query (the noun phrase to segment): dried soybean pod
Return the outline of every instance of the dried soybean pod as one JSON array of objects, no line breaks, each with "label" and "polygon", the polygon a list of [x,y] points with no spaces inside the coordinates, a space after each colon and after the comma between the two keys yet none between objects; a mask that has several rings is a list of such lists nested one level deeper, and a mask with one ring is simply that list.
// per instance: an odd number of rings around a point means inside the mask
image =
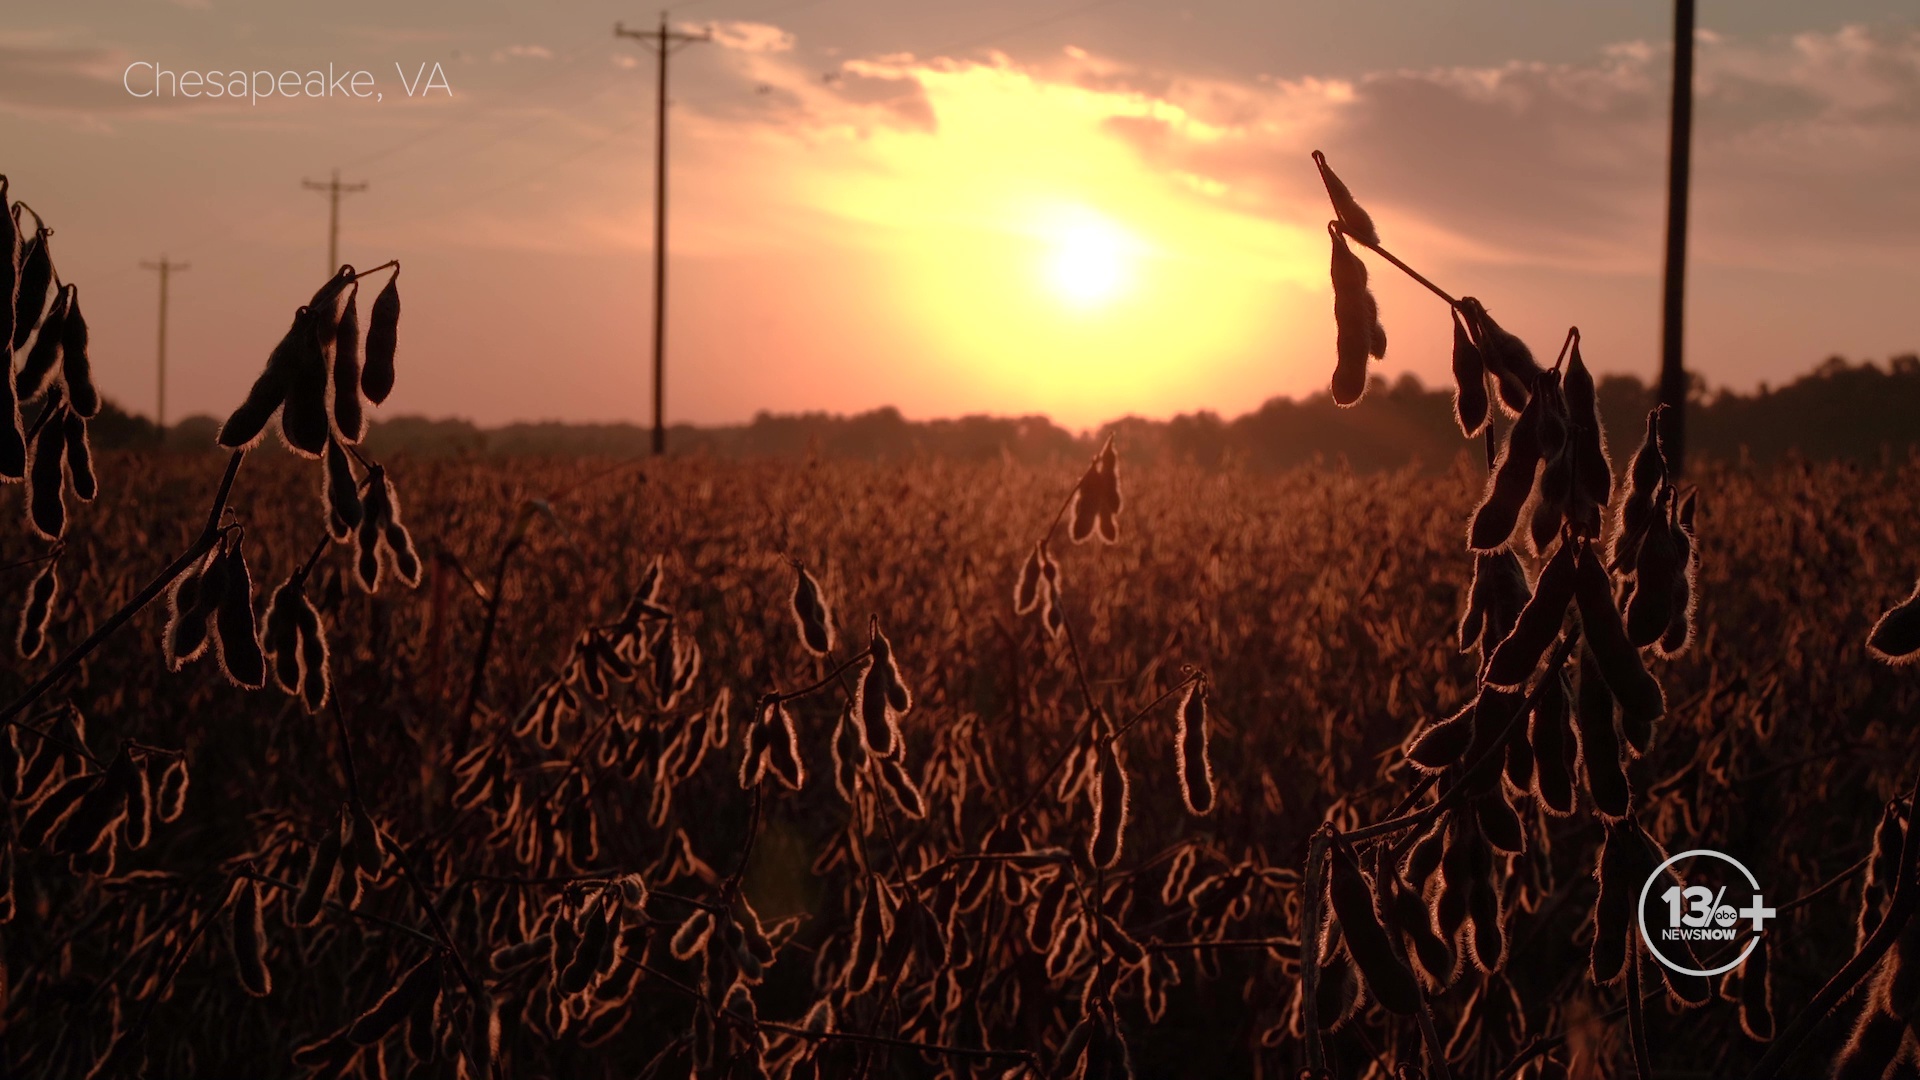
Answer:
[{"label": "dried soybean pod", "polygon": [[[30,584],[26,603],[23,608],[16,638],[17,651],[21,658],[30,659],[39,653],[45,642],[46,629],[50,620],[51,605],[58,588],[57,560],[49,557]],[[15,767],[10,763],[6,763],[9,769]]]},{"label": "dried soybean pod", "polygon": [[1563,541],[1542,570],[1532,595],[1507,638],[1493,651],[1484,676],[1486,682],[1497,687],[1519,687],[1525,683],[1560,632],[1567,611],[1572,602],[1575,571],[1575,555],[1571,545]]},{"label": "dried soybean pod", "polygon": [[266,997],[272,990],[271,972],[266,962],[266,939],[262,905],[257,883],[249,879],[236,882],[234,895],[231,901],[230,945],[239,979],[244,990],[254,997]]},{"label": "dried soybean pod", "polygon": [[1907,599],[1886,611],[1876,623],[1868,635],[1867,648],[1870,655],[1881,661],[1896,666],[1910,664],[1920,659],[1920,581]]},{"label": "dried soybean pod", "polygon": [[1438,867],[1440,875],[1439,897],[1432,907],[1434,929],[1443,937],[1452,938],[1466,921],[1468,891],[1471,886],[1472,844],[1481,841],[1477,833],[1477,825],[1458,810],[1445,814],[1445,840]]},{"label": "dried soybean pod", "polygon": [[383,564],[380,555],[383,525],[392,516],[391,495],[383,467],[377,465],[369,469],[362,504],[362,517],[354,535],[355,573],[358,581],[368,593],[378,592]]},{"label": "dried soybean pod", "polygon": [[6,359],[6,371],[12,371],[11,358],[15,320],[14,308],[19,282],[21,245],[16,213],[12,209],[9,179],[0,173],[0,249],[4,249],[4,258],[0,258],[0,359]]},{"label": "dried soybean pod", "polygon": [[891,757],[874,758],[876,766],[885,788],[899,810],[908,817],[915,820],[923,819],[927,812],[925,800],[917,784],[902,764],[899,754]]},{"label": "dried soybean pod", "polygon": [[397,286],[400,269],[396,266],[390,279],[376,298],[370,313],[360,385],[368,401],[375,405],[382,404],[391,391],[394,380],[394,362],[397,338],[397,324],[400,313],[400,302]]},{"label": "dried soybean pod", "polygon": [[1522,726],[1514,731],[1505,744],[1503,774],[1510,790],[1517,795],[1525,795],[1533,789],[1534,759],[1526,727]]},{"label": "dried soybean pod", "polygon": [[406,1019],[418,1001],[438,991],[440,983],[440,961],[436,954],[419,962],[395,983],[376,1003],[354,1020],[347,1030],[348,1039],[362,1047],[379,1041]]},{"label": "dried soybean pod", "polygon": [[885,678],[878,660],[870,661],[858,684],[855,713],[867,751],[874,757],[886,758],[894,755],[900,743],[885,691]]},{"label": "dried soybean pod", "polygon": [[1660,442],[1661,422],[1665,406],[1657,406],[1648,413],[1644,437],[1629,466],[1629,483],[1626,497],[1622,502],[1614,535],[1609,551],[1608,568],[1617,570],[1630,567],[1635,559],[1641,539],[1651,519],[1655,497],[1666,481],[1667,468]]},{"label": "dried soybean pod", "polygon": [[292,325],[270,354],[262,373],[256,378],[245,399],[224,423],[217,437],[219,446],[231,449],[250,448],[257,443],[273,415],[280,410],[287,397],[296,350],[301,347],[299,341],[307,325],[304,308],[296,315]]},{"label": "dried soybean pod", "polygon": [[1493,552],[1506,547],[1533,486],[1535,473],[1541,461],[1541,432],[1544,426],[1543,413],[1547,407],[1541,394],[1534,394],[1523,408],[1508,435],[1482,501],[1476,510],[1469,531],[1469,547],[1476,552]]},{"label": "dried soybean pod", "polygon": [[1684,555],[1675,537],[1670,518],[1672,488],[1663,488],[1656,499],[1654,510],[1636,554],[1634,570],[1634,589],[1625,606],[1624,619],[1628,640],[1636,647],[1647,647],[1655,644],[1664,636],[1672,620],[1675,581],[1684,567]]},{"label": "dried soybean pod", "polygon": [[1369,354],[1384,351],[1384,335],[1379,333],[1377,302],[1368,288],[1368,273],[1364,263],[1350,250],[1342,233],[1336,226],[1329,229],[1332,248],[1330,272],[1334,299],[1337,362],[1331,383],[1332,398],[1338,406],[1349,406],[1358,402],[1366,390]]},{"label": "dried soybean pod", "polygon": [[1497,790],[1474,799],[1472,805],[1481,833],[1493,847],[1505,852],[1518,853],[1525,851],[1524,826],[1502,790]]},{"label": "dried soybean pod", "polygon": [[31,346],[26,352],[20,371],[14,377],[14,388],[21,401],[31,401],[39,397],[47,388],[55,371],[60,368],[65,339],[64,323],[69,297],[66,286],[56,291]]},{"label": "dried soybean pod", "polygon": [[1583,646],[1581,650],[1581,666],[1574,713],[1579,740],[1580,759],[1597,812],[1609,818],[1619,818],[1627,815],[1630,804],[1630,788],[1621,764],[1621,751],[1614,725],[1613,700],[1593,661],[1591,651]]},{"label": "dried soybean pod", "polygon": [[364,414],[361,395],[361,344],[357,306],[358,285],[356,281],[348,293],[342,313],[334,331],[332,369],[334,428],[341,440],[350,443],[358,443],[364,435]]},{"label": "dried soybean pod", "polygon": [[[1573,456],[1577,495],[1593,507],[1604,508],[1610,502],[1612,490],[1611,466],[1607,454],[1604,429],[1599,412],[1595,384],[1590,371],[1584,364],[1577,338],[1572,346],[1562,386],[1571,426],[1569,451]],[[1597,539],[1597,535],[1583,534],[1589,539]]]},{"label": "dried soybean pod", "polygon": [[1908,1025],[1883,1007],[1884,993],[1879,983],[1885,979],[1884,971],[1867,992],[1867,1006],[1861,1013],[1848,1041],[1840,1051],[1831,1075],[1832,1080],[1880,1080],[1884,1077],[1903,1075],[1895,1071],[1908,1033]]},{"label": "dried soybean pod", "polygon": [[1490,412],[1486,383],[1487,369],[1480,348],[1474,341],[1458,308],[1450,311],[1453,325],[1452,370],[1455,379],[1454,414],[1463,435],[1471,439],[1484,429]]},{"label": "dried soybean pod", "polygon": [[767,765],[781,783],[791,790],[798,790],[804,786],[806,775],[794,721],[784,704],[776,701],[770,710],[765,748]]},{"label": "dried soybean pod", "polygon": [[21,428],[18,403],[11,379],[0,373],[0,483],[22,480],[26,474],[27,450],[24,434]]},{"label": "dried soybean pod", "polygon": [[1519,560],[1510,549],[1496,552],[1476,554],[1474,575],[1469,592],[1469,605],[1460,625],[1461,651],[1466,652],[1477,645],[1486,656],[1510,634],[1522,611],[1531,598],[1531,590]]},{"label": "dried soybean pod", "polygon": [[343,841],[337,826],[329,829],[314,849],[291,910],[292,920],[296,925],[309,926],[318,921],[326,900],[333,891],[340,871],[339,861]]},{"label": "dried soybean pod", "polygon": [[854,803],[859,786],[860,771],[867,756],[861,741],[859,726],[853,719],[852,708],[848,706],[843,708],[832,739],[831,746],[836,789],[850,805]]},{"label": "dried soybean pod", "polygon": [[264,686],[266,676],[264,656],[260,647],[252,600],[252,583],[242,544],[237,541],[227,556],[226,576],[214,620],[216,655],[221,668],[236,685],[248,689],[258,689]]},{"label": "dried soybean pod", "polygon": [[1315,150],[1312,157],[1321,176],[1336,214],[1344,230],[1366,245],[1379,246],[1380,240],[1376,228],[1370,216],[1356,201],[1348,188],[1327,164],[1323,153]]},{"label": "dried soybean pod", "polygon": [[1544,552],[1567,521],[1574,497],[1574,463],[1571,448],[1564,448],[1547,458],[1540,474],[1527,532],[1535,552]]},{"label": "dried soybean pod", "polygon": [[796,575],[790,606],[805,646],[816,655],[824,656],[833,649],[834,639],[831,611],[817,582],[803,564],[796,559],[793,563]]},{"label": "dried soybean pod", "polygon": [[[55,828],[63,825],[84,797],[101,782],[100,774],[85,774],[68,778],[39,799],[21,821],[14,838],[21,848],[28,850],[38,849]],[[23,793],[35,790],[37,785],[22,784]]]},{"label": "dried soybean pod", "polygon": [[1389,902],[1381,909],[1392,927],[1400,932],[1411,947],[1411,952],[1421,971],[1436,988],[1443,988],[1451,981],[1456,969],[1456,959],[1450,943],[1434,932],[1426,905],[1419,893],[1408,887],[1389,871],[1379,876],[1387,885],[1390,895]]},{"label": "dried soybean pod", "polygon": [[892,919],[880,895],[881,885],[878,880],[870,878],[853,928],[853,943],[846,970],[847,988],[852,993],[864,992],[873,983],[882,946],[892,930]]},{"label": "dried soybean pod", "polygon": [[1328,895],[1348,948],[1367,985],[1381,1005],[1389,1011],[1403,1016],[1417,1013],[1421,1004],[1420,990],[1411,970],[1395,952],[1376,911],[1372,890],[1359,867],[1341,845],[1336,844],[1329,850],[1330,864]]},{"label": "dried soybean pod", "polygon": [[53,849],[56,854],[78,857],[94,851],[123,820],[126,800],[136,770],[124,746],[99,778],[99,782],[88,789],[54,835]]},{"label": "dried soybean pod", "polygon": [[296,595],[294,613],[299,630],[299,641],[302,697],[310,713],[317,713],[327,701],[330,690],[330,673],[328,669],[328,648],[323,628],[317,613],[304,595]]},{"label": "dried soybean pod", "polygon": [[173,758],[161,771],[156,794],[156,811],[161,822],[171,822],[177,819],[184,810],[186,795],[189,785],[189,775],[184,758]]},{"label": "dried soybean pod", "polygon": [[1636,750],[1643,750],[1655,723],[1665,712],[1664,692],[1658,681],[1649,673],[1638,651],[1632,645],[1613,599],[1610,578],[1590,546],[1582,544],[1576,559],[1575,598],[1587,647],[1598,670],[1621,709],[1623,729]]},{"label": "dried soybean pod", "polygon": [[1760,935],[1753,951],[1740,969],[1738,993],[1741,1027],[1748,1037],[1761,1042],[1771,1041],[1775,1030],[1772,1002],[1772,983],[1769,962],[1769,935]]},{"label": "dried soybean pod", "polygon": [[93,381],[88,352],[89,346],[88,327],[79,306],[77,285],[69,284],[67,290],[63,322],[61,328],[61,349],[62,379],[66,389],[67,399],[73,411],[83,418],[91,418],[99,412],[100,399]]},{"label": "dried soybean pod", "polygon": [[1175,745],[1179,779],[1183,799],[1190,813],[1206,816],[1214,806],[1214,785],[1208,748],[1208,683],[1202,678],[1190,686],[1178,709]]},{"label": "dried soybean pod", "polygon": [[1469,919],[1468,926],[1473,957],[1478,968],[1487,974],[1497,971],[1503,966],[1506,955],[1505,921],[1499,894],[1489,876],[1492,872],[1490,854],[1484,844],[1475,850],[1482,855],[1477,861],[1481,869],[1472,878],[1472,888],[1468,898]]},{"label": "dried soybean pod", "polygon": [[1030,909],[1026,929],[1028,943],[1035,949],[1046,949],[1054,938],[1072,877],[1065,869],[1055,873],[1039,891],[1036,901]]},{"label": "dried soybean pod", "polygon": [[1596,873],[1599,889],[1594,910],[1595,931],[1591,951],[1590,973],[1596,985],[1610,983],[1623,972],[1629,948],[1634,908],[1645,876],[1634,876],[1642,860],[1631,849],[1641,842],[1630,821],[1624,820],[1605,824],[1605,837]]},{"label": "dried soybean pod", "polygon": [[1670,658],[1683,653],[1692,642],[1696,617],[1698,556],[1693,520],[1696,491],[1690,491],[1677,501],[1671,533],[1680,553],[1680,569],[1674,576],[1670,622],[1655,649],[1659,655]]},{"label": "dried soybean pod", "polygon": [[[364,509],[347,454],[338,441],[329,439],[326,451],[326,463],[324,496],[330,511],[329,530],[337,542],[347,539],[350,531],[359,527],[364,519]],[[337,525],[342,531],[335,531]]]},{"label": "dried soybean pod", "polygon": [[63,403],[41,428],[34,441],[32,461],[30,465],[29,522],[43,539],[56,540],[64,533],[66,521],[64,495],[66,480],[64,465],[65,453],[65,432],[64,419],[67,409]]},{"label": "dried soybean pod", "polygon": [[1408,760],[1420,768],[1431,772],[1445,768],[1457,762],[1465,755],[1475,736],[1475,705],[1471,702],[1453,715],[1427,726],[1415,738],[1407,753]]},{"label": "dried soybean pod", "polygon": [[22,239],[23,252],[14,303],[14,323],[12,331],[12,350],[18,353],[39,324],[47,308],[56,278],[51,260],[48,242],[50,230],[40,226],[31,240]]},{"label": "dried soybean pod", "polygon": [[296,318],[293,347],[289,353],[286,371],[286,394],[280,420],[282,436],[287,446],[302,456],[317,460],[323,456],[331,434],[331,421],[328,408],[329,365],[325,354],[327,342],[322,337],[329,332],[319,311],[309,308]]},{"label": "dried soybean pod", "polygon": [[1089,857],[1095,866],[1106,869],[1116,864],[1124,847],[1124,834],[1129,814],[1129,779],[1111,741],[1103,741],[1099,748],[1094,782],[1090,790],[1095,814],[1095,827],[1089,843]]},{"label": "dried soybean pod", "polygon": [[145,767],[131,768],[126,784],[125,815],[123,827],[123,837],[129,850],[143,848],[150,838],[154,811],[154,795],[150,775]]},{"label": "dried soybean pod", "polygon": [[1424,890],[1427,881],[1443,860],[1448,840],[1449,816],[1443,815],[1434,819],[1408,849],[1401,865],[1401,875],[1415,893]]},{"label": "dried soybean pod", "polygon": [[85,420],[74,412],[67,412],[64,421],[64,441],[67,476],[74,494],[84,502],[91,502],[98,494],[97,478],[92,466],[92,454]]},{"label": "dried soybean pod", "polygon": [[1016,614],[1028,614],[1039,604],[1042,579],[1042,559],[1040,546],[1037,542],[1034,549],[1028,556],[1017,579],[1014,592],[1014,608]]},{"label": "dried soybean pod", "polygon": [[904,714],[912,710],[912,696],[902,678],[889,641],[879,627],[876,619],[870,623],[870,650],[874,660],[871,670],[880,674],[880,689],[888,707],[895,713]]},{"label": "dried soybean pod", "polygon": [[1573,773],[1576,762],[1576,748],[1568,729],[1568,707],[1565,673],[1556,671],[1546,676],[1547,681],[1540,688],[1530,719],[1529,735],[1534,754],[1534,789],[1542,807],[1550,813],[1561,816],[1572,813],[1575,803]]},{"label": "dried soybean pod", "polygon": [[1530,350],[1521,339],[1501,327],[1487,312],[1481,302],[1471,296],[1460,299],[1460,309],[1467,319],[1488,370],[1494,375],[1499,399],[1510,415],[1518,415],[1523,411],[1543,370],[1534,359]]},{"label": "dried soybean pod", "polygon": [[1087,1012],[1069,1031],[1055,1060],[1054,1066],[1049,1075],[1049,1080],[1066,1080],[1071,1077],[1080,1080],[1093,1080],[1093,1071],[1082,1067],[1089,1055],[1090,1048],[1101,1023],[1097,1013]]},{"label": "dried soybean pod", "polygon": [[610,943],[611,924],[604,900],[594,904],[584,913],[578,927],[578,944],[571,958],[559,973],[555,987],[563,994],[576,994],[586,989],[597,973]]},{"label": "dried soybean pod", "polygon": [[277,587],[270,601],[264,626],[263,645],[266,653],[272,660],[276,681],[282,690],[289,694],[297,694],[303,681],[299,618],[295,614],[301,593],[301,581],[295,576]]}]

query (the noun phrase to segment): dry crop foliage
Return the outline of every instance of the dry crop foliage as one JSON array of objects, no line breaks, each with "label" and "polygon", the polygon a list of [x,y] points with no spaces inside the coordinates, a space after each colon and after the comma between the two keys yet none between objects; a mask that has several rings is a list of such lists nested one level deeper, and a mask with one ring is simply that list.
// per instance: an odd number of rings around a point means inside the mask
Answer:
[{"label": "dry crop foliage", "polygon": [[[1413,475],[1128,473],[1109,439],[1035,538],[1029,516],[1057,482],[1022,470],[699,464],[587,474],[574,462],[505,467],[394,461],[415,494],[403,526],[387,471],[358,448],[359,406],[390,388],[398,290],[390,279],[360,340],[354,272],[346,268],[306,303],[222,437],[234,450],[203,528],[201,461],[112,456],[111,485],[55,539],[10,538],[1,564],[20,576],[34,665],[8,679],[8,1065],[30,1075],[294,1074],[550,1075],[851,1076],[1387,1075],[1543,1076],[1640,1059],[1740,1076],[1834,1005],[1825,973],[1871,982],[1848,1067],[1907,1053],[1912,857],[1882,759],[1911,752],[1911,684],[1858,654],[1913,655],[1913,600],[1868,629],[1920,468],[1889,477],[1841,468],[1705,474],[1713,557],[1700,561],[1693,497],[1663,475],[1656,419],[1619,488],[1601,484],[1577,335],[1544,372],[1468,298],[1454,303],[1463,425],[1500,451],[1488,485],[1462,468],[1456,491]],[[1622,931],[1620,890],[1677,838],[1768,855],[1766,883],[1802,894],[1779,939],[1716,987],[1656,984]],[[1386,254],[1331,173],[1343,386],[1385,341],[1347,239]],[[236,490],[240,454],[275,415],[295,458],[263,459]],[[66,392],[13,378],[39,433]],[[14,305],[29,358],[52,318],[47,300]],[[1822,924],[1865,868],[1856,931]],[[1798,1064],[1842,1053],[1847,1030],[1818,1030]],[[154,546],[184,554],[148,580]]]}]

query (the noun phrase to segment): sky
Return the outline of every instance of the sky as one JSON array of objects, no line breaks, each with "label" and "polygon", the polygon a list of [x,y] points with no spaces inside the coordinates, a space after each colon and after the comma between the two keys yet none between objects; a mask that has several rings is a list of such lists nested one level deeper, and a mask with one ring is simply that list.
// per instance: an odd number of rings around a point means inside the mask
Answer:
[{"label": "sky", "polygon": [[[1557,0],[1219,0],[1182,6],[1131,0],[914,4],[893,0],[696,0],[669,13],[674,28],[711,35],[671,59],[667,411],[670,422],[737,423],[761,412],[900,410],[909,417],[1043,413],[1070,427],[1204,410],[1235,417],[1271,398],[1323,391],[1334,363],[1324,196],[1309,155],[1321,148],[1377,222],[1386,247],[1457,295],[1469,294],[1549,357],[1576,323],[1591,367],[1650,377],[1657,368],[1672,10],[1667,3]],[[154,411],[157,281],[142,260],[187,262],[170,286],[168,414],[224,413],[237,404],[295,309],[326,276],[327,199],[302,180],[365,182],[341,202],[341,260],[363,266],[399,258],[403,299],[397,389],[380,414],[640,422],[650,416],[655,59],[612,27],[655,27],[659,11],[591,1],[550,6],[479,0],[293,5],[206,0],[104,0],[10,11],[0,31],[0,171],[50,225],[61,278],[78,284],[103,392],[137,413]],[[1743,390],[1791,379],[1830,355],[1879,360],[1920,346],[1920,20],[1909,0],[1700,0],[1687,359],[1709,385]],[[1446,383],[1450,329],[1443,303],[1368,256],[1391,346],[1377,373]],[[185,98],[181,73],[306,72],[333,66],[327,92]]]}]

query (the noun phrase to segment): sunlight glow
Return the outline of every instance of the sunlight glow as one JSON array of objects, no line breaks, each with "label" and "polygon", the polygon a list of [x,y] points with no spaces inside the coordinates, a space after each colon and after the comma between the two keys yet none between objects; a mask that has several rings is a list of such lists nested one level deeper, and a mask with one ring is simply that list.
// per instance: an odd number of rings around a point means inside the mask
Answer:
[{"label": "sunlight glow", "polygon": [[1046,281],[1058,295],[1078,307],[1093,307],[1112,299],[1131,284],[1133,276],[1131,263],[1140,245],[1132,236],[1115,223],[1093,212],[1082,209],[1063,218],[1053,227],[1052,252],[1046,266]]}]

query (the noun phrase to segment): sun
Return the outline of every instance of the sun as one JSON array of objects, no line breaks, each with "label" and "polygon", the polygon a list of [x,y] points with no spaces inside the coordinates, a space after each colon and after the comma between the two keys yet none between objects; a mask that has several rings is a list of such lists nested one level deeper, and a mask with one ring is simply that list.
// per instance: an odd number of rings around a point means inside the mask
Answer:
[{"label": "sun", "polygon": [[1076,307],[1087,308],[1100,306],[1124,293],[1132,283],[1141,243],[1123,227],[1103,215],[1079,206],[1063,211],[1044,228],[1048,249],[1044,274],[1047,285],[1061,299]]}]

